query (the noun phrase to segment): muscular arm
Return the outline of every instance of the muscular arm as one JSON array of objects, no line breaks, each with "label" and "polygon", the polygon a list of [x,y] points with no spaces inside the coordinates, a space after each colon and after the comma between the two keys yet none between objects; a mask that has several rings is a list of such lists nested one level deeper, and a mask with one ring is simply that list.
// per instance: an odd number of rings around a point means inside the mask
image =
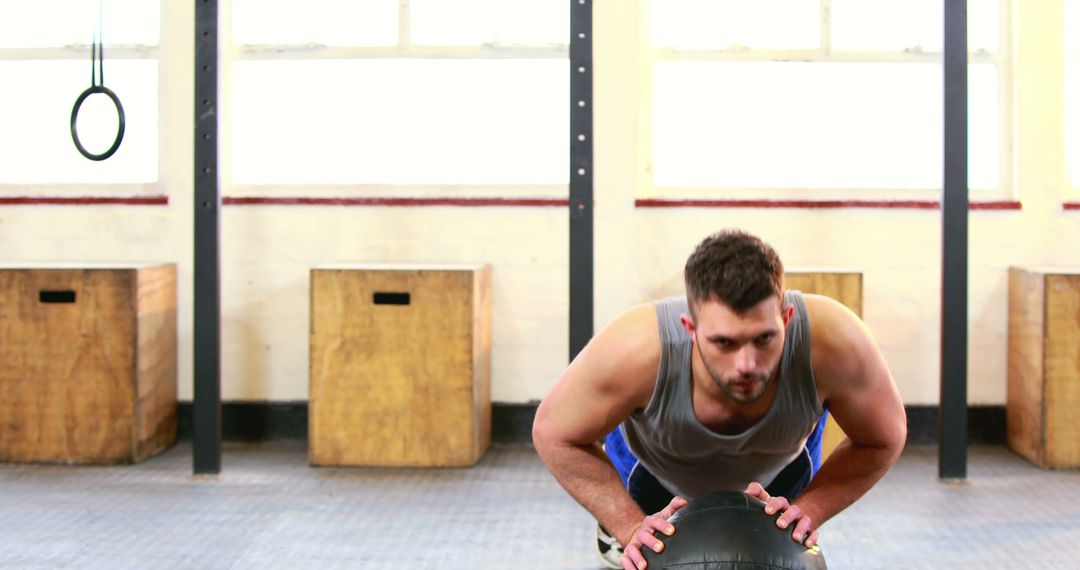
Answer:
[{"label": "muscular arm", "polygon": [[651,398],[659,361],[659,336],[655,312],[652,306],[644,305],[628,310],[594,337],[575,359],[539,406],[533,426],[533,442],[540,456],[556,479],[567,491],[623,544],[628,544],[630,537],[645,515],[624,489],[617,473],[597,442],[634,411],[645,406]]},{"label": "muscular arm", "polygon": [[806,300],[810,313],[813,343],[813,365],[820,395],[827,401],[830,411],[847,436],[828,458],[805,491],[794,503],[813,520],[814,527],[820,525],[856,501],[878,482],[895,462],[903,448],[906,438],[906,416],[900,396],[882,355],[865,324],[849,310],[831,299],[807,295]]}]

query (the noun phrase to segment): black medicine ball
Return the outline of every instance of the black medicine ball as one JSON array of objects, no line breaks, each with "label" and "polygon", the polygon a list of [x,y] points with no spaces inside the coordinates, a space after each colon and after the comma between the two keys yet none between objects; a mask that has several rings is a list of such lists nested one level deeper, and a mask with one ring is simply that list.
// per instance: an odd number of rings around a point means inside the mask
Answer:
[{"label": "black medicine ball", "polygon": [[666,546],[660,554],[641,548],[650,570],[670,569],[687,570],[756,570],[764,568],[771,570],[825,570],[827,566],[820,548],[807,548],[791,539],[792,525],[787,529],[781,529],[776,526],[777,515],[769,516],[764,513],[765,502],[741,492],[722,491],[692,501],[669,520],[676,528],[675,534],[669,537],[660,533],[655,534]]}]

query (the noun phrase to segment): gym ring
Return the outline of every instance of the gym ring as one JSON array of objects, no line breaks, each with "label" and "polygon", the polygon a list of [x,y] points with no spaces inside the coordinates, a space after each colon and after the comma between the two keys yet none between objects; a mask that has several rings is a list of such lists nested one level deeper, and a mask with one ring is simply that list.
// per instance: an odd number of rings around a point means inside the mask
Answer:
[{"label": "gym ring", "polygon": [[[113,155],[121,144],[125,130],[125,115],[123,107],[119,99],[113,91],[102,85],[95,85],[86,89],[77,99],[72,110],[70,122],[70,128],[73,141],[79,152],[88,159],[96,161],[102,161]],[[78,135],[76,124],[79,111],[85,101],[91,94],[101,93],[107,95],[113,102],[118,114],[118,129],[116,137],[111,147],[101,154],[93,154],[82,145]]]}]

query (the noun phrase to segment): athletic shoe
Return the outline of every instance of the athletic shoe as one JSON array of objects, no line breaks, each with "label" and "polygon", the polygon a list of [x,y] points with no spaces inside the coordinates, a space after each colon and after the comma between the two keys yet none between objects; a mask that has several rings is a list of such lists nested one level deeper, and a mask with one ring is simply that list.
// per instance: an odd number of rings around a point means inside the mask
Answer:
[{"label": "athletic shoe", "polygon": [[623,567],[620,561],[623,554],[622,546],[603,526],[598,523],[596,532],[597,544],[597,553],[606,568],[621,570]]}]

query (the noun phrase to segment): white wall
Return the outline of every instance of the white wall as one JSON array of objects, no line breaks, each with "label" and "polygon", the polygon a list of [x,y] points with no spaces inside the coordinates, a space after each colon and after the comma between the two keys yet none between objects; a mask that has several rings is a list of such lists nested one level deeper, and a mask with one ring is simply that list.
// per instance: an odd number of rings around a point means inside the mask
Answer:
[{"label": "white wall", "polygon": [[[493,399],[497,402],[524,402],[541,398],[561,373],[568,354],[568,219],[562,208],[226,206],[222,218],[223,399],[230,400],[302,400],[307,398],[309,269],[325,263],[416,262],[486,262],[494,265]],[[638,18],[623,2],[597,1],[595,11],[596,320],[598,328],[629,305],[681,291],[681,268],[686,255],[703,236],[724,227],[738,226],[759,234],[776,247],[789,267],[823,266],[855,269],[864,272],[864,317],[878,339],[907,404],[932,404],[938,400],[940,308],[940,211],[931,210],[863,209],[634,209],[634,199],[646,190],[641,166],[646,152],[640,134],[646,129],[636,96],[645,80],[639,63]],[[1003,404],[1006,378],[1007,268],[1013,264],[1079,265],[1080,212],[1061,211],[1065,180],[1062,122],[1061,65],[1060,1],[1016,3],[1014,183],[1022,211],[973,211],[970,215],[970,402],[980,404]],[[180,267],[180,399],[192,398],[192,249],[193,13],[190,4],[165,2],[162,143],[167,150],[160,173],[169,206],[0,207],[0,262],[47,261],[176,261]]]}]

